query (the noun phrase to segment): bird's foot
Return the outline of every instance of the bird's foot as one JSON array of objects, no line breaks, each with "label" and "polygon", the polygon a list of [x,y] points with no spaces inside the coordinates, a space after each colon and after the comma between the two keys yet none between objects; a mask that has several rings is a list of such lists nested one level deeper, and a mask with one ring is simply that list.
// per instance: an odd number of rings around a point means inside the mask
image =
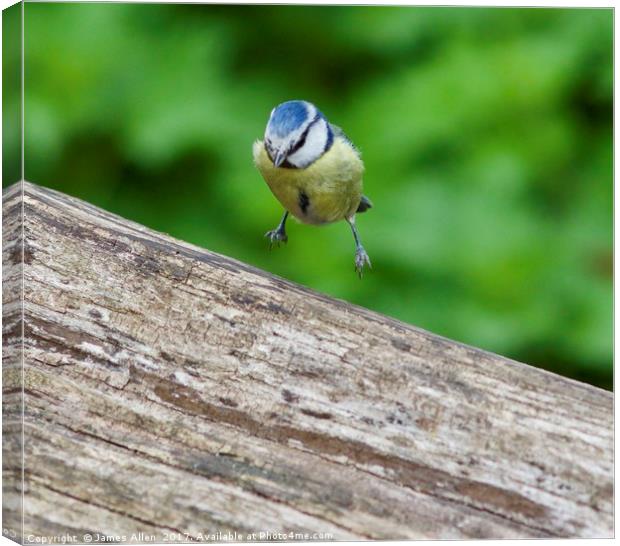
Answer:
[{"label": "bird's foot", "polygon": [[265,237],[269,239],[269,249],[271,250],[274,244],[279,247],[280,242],[285,243],[287,242],[288,238],[284,230],[277,228],[266,232]]},{"label": "bird's foot", "polygon": [[355,262],[355,269],[361,280],[364,267],[366,264],[370,268],[372,268],[371,262],[369,257],[364,248],[360,246],[356,251]]}]

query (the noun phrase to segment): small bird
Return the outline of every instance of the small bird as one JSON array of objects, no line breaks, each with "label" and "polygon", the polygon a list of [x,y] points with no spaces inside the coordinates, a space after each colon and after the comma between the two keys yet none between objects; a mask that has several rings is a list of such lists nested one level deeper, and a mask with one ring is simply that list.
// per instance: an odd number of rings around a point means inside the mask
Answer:
[{"label": "small bird", "polygon": [[305,224],[321,225],[345,219],[350,225],[356,245],[355,270],[361,278],[365,264],[371,267],[370,259],[361,242],[355,223],[355,214],[372,208],[372,202],[362,194],[362,176],[364,168],[360,153],[340,128],[330,123],[314,104],[303,100],[292,100],[280,104],[272,110],[267,124],[263,141],[257,140],[253,146],[253,156],[255,164],[273,193],[286,210],[278,226],[265,234],[271,245],[288,241],[285,226],[289,213]]}]

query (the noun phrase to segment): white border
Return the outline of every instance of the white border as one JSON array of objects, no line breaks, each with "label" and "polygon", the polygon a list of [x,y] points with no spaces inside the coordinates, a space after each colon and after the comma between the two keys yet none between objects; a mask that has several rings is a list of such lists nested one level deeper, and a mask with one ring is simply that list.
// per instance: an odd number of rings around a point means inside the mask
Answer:
[{"label": "white border", "polygon": [[[342,0],[335,2],[319,1],[309,2],[274,0],[268,2],[255,0],[224,2],[214,2],[194,0],[188,0],[176,2],[161,2],[145,0],[132,0],[132,3],[168,3],[201,4],[281,4],[318,5],[382,5],[405,6],[486,7],[574,8],[616,8],[616,2],[589,2],[574,0],[566,0],[535,2],[514,2],[483,0],[472,2],[461,1],[441,2],[425,0],[419,0],[415,2],[363,2],[351,0]],[[620,263],[615,244],[618,234],[615,219],[615,213],[620,202],[614,186],[614,318],[616,309],[615,287],[620,277],[619,269]],[[24,173],[24,121],[25,113],[23,107],[24,87],[24,60],[23,51],[24,29],[24,7],[22,2],[22,79],[21,83],[22,101],[22,116],[21,139],[22,143],[21,160],[22,180]],[[615,84],[616,62],[619,46],[614,38],[614,182],[616,170],[615,154],[617,150],[615,138],[618,116],[615,106],[618,96]],[[555,539],[553,540],[537,540],[537,545],[550,546],[569,541]],[[592,543],[591,539],[570,539],[570,546],[581,546]],[[471,540],[467,544],[486,545],[500,543],[494,540]],[[377,543],[395,545],[408,545],[411,541],[376,541]],[[3,10],[17,3],[13,0],[0,0],[0,6]],[[510,540],[502,540],[501,545],[509,546],[518,545],[522,541]],[[16,543],[0,535],[0,545],[12,545]],[[614,355],[619,331],[614,319]],[[614,426],[617,421],[618,409],[614,403]],[[317,546],[331,546],[333,542],[323,543],[311,543]],[[415,541],[416,544],[430,544],[436,541]],[[617,496],[615,496],[615,514],[618,514]],[[109,2],[121,3],[121,0],[103,0]],[[597,543],[608,542],[614,539],[603,540],[599,539]],[[618,387],[614,375],[614,391]],[[22,365],[22,389],[24,388],[23,379],[23,362]],[[618,445],[616,436],[614,449],[617,450]],[[62,0],[68,2],[77,2],[81,0]],[[614,10],[614,29],[615,31],[616,15]],[[1,48],[1,26],[0,28],[0,50]],[[360,541],[352,544],[366,544]],[[22,466],[22,484],[24,479]],[[22,464],[24,455],[22,448]],[[282,544],[280,543],[264,543],[268,544]]]}]

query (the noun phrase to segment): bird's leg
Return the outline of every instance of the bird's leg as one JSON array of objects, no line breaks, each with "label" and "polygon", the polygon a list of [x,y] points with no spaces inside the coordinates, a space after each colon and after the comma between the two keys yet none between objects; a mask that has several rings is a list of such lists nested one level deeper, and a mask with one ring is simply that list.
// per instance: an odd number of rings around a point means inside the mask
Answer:
[{"label": "bird's leg", "polygon": [[355,225],[355,217],[353,216],[347,220],[352,230],[356,246],[355,265],[355,269],[361,279],[364,266],[367,265],[370,269],[372,266],[369,257],[364,248],[362,244],[360,239],[359,234]]},{"label": "bird's leg", "polygon": [[271,249],[274,243],[279,246],[279,242],[287,243],[288,238],[286,234],[285,227],[286,222],[289,212],[285,211],[283,216],[280,222],[276,228],[267,232],[265,235],[269,240],[269,249]]}]

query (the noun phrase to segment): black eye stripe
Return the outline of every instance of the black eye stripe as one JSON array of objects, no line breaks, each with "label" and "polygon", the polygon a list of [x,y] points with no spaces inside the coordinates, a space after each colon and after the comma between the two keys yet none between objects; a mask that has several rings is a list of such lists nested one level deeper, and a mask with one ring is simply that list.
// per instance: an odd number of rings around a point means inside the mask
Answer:
[{"label": "black eye stripe", "polygon": [[301,137],[289,153],[293,153],[297,151],[305,144],[308,133],[308,129],[306,129],[306,130],[302,135]]},{"label": "black eye stripe", "polygon": [[289,155],[294,153],[300,149],[305,143],[310,129],[320,120],[320,116],[318,114],[303,132],[300,138],[294,146],[293,146],[288,153]]}]

